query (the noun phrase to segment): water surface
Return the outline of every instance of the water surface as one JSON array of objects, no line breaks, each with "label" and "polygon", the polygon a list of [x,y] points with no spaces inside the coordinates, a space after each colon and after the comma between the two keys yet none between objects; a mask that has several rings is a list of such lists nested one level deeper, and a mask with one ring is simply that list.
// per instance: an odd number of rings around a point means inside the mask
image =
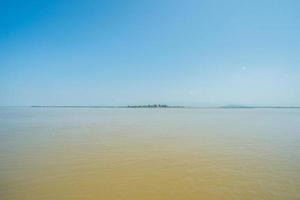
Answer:
[{"label": "water surface", "polygon": [[139,109],[77,108],[0,108],[0,200],[81,199],[130,200],[169,200],[200,199],[215,200],[219,199],[230,200],[250,199],[289,200],[300,199],[300,109]]}]

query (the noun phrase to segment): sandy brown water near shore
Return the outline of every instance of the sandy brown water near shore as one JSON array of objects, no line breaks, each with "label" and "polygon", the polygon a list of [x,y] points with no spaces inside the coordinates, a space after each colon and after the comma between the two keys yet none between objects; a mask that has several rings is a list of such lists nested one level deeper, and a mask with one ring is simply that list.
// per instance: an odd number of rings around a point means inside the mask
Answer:
[{"label": "sandy brown water near shore", "polygon": [[286,109],[209,109],[205,110],[197,109],[83,109],[43,108],[8,108],[0,110],[0,170],[0,199],[143,199],[275,199],[299,199],[300,177],[300,110]]}]

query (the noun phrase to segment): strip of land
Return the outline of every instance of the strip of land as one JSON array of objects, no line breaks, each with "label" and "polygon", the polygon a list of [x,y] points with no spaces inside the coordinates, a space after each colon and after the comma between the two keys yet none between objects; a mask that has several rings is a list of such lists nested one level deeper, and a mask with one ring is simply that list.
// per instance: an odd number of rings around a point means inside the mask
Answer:
[{"label": "strip of land", "polygon": [[196,109],[254,109],[258,108],[263,109],[300,109],[300,106],[245,106],[239,105],[219,106],[206,107],[194,106],[175,106],[163,104],[151,104],[147,105],[137,105],[117,106],[82,106],[62,105],[34,105],[30,107],[39,108],[177,108]]}]

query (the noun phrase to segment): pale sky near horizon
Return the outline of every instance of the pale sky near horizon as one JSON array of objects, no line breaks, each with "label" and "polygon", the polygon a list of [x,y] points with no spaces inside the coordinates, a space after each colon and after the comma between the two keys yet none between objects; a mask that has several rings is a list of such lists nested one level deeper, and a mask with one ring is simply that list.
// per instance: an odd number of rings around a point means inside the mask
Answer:
[{"label": "pale sky near horizon", "polygon": [[56,0],[40,1],[0,0],[0,106],[55,105],[118,105],[159,103],[175,105],[215,106],[233,104],[243,105],[300,106],[300,0],[250,0],[246,1],[236,0],[151,0],[80,1]]}]

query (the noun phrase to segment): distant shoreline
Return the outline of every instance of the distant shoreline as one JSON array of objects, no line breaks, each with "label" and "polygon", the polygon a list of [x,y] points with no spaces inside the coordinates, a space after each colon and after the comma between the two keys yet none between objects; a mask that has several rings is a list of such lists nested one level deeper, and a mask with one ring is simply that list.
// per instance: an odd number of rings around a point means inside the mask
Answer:
[{"label": "distant shoreline", "polygon": [[172,108],[191,109],[300,109],[300,105],[299,107],[297,106],[214,106],[210,107],[190,106],[145,106],[141,105],[125,106],[68,106],[64,105],[60,106],[40,105],[34,105],[28,107],[37,108],[123,108],[148,109],[165,109]]}]

